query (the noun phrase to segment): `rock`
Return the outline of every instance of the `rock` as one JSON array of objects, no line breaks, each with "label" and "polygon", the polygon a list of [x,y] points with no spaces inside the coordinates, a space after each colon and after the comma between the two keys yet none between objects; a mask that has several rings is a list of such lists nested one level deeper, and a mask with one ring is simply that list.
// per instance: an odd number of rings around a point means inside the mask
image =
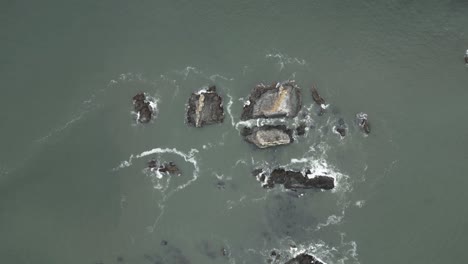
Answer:
[{"label": "rock", "polygon": [[162,173],[167,173],[173,175],[180,175],[181,173],[179,169],[175,163],[173,162],[165,163],[161,164],[158,166],[157,160],[153,159],[148,162],[148,167],[151,171],[155,171],[156,170]]},{"label": "rock", "polygon": [[133,97],[133,101],[134,109],[138,114],[138,121],[141,123],[148,123],[151,119],[153,115],[153,110],[150,103],[144,93],[139,93]]},{"label": "rock", "polygon": [[159,166],[158,171],[164,173],[168,173],[172,175],[180,175],[181,173],[178,167],[172,162],[168,162],[170,163],[165,163]]},{"label": "rock", "polygon": [[301,123],[296,129],[296,132],[298,136],[301,136],[305,134],[306,130],[306,125],[305,123]]},{"label": "rock", "polygon": [[285,264],[324,264],[324,263],[318,260],[318,259],[311,255],[304,253],[298,255],[292,259],[286,262]]},{"label": "rock", "polygon": [[277,126],[269,125],[265,125],[267,126],[248,128],[244,128],[241,134],[245,137],[245,140],[256,145],[259,148],[265,148],[288,144],[293,143],[292,130],[287,128],[285,125],[275,125]]},{"label": "rock", "polygon": [[304,174],[300,172],[296,171],[292,171],[286,170],[282,168],[277,168],[272,171],[268,177],[262,172],[255,171],[258,180],[262,182],[264,188],[273,188],[277,184],[281,184],[287,189],[308,189],[315,188],[329,190],[334,188],[334,178],[329,176],[316,176],[310,177],[311,173],[309,169]]},{"label": "rock", "polygon": [[468,48],[465,53],[464,59],[466,64],[468,64]]},{"label": "rock", "polygon": [[370,132],[370,125],[368,119],[368,115],[365,113],[361,112],[357,114],[356,115],[357,122],[360,128],[367,134],[371,133]]},{"label": "rock", "polygon": [[341,118],[340,118],[337,123],[337,124],[334,128],[335,132],[337,132],[341,137],[345,137],[346,133],[346,125],[343,119]]},{"label": "rock", "polygon": [[320,116],[323,115],[324,112],[327,107],[326,103],[325,105],[325,100],[319,95],[318,91],[315,86],[312,86],[311,90],[312,96],[313,99],[316,104],[320,106],[320,111],[318,115]]},{"label": "rock", "polygon": [[218,123],[222,123],[224,120],[224,112],[222,98],[216,92],[216,86],[211,86],[205,91],[203,90],[196,93],[192,93],[191,97],[189,98],[188,105],[187,115],[186,116],[188,124],[195,127],[201,127],[205,125],[209,125]]},{"label": "rock", "polygon": [[273,84],[268,86],[262,84],[255,87],[250,94],[249,101],[244,106],[243,111],[241,116],[241,120],[245,120],[259,118],[295,117],[298,113],[301,107],[301,95],[300,88],[296,85],[294,81],[288,81],[286,82]]}]

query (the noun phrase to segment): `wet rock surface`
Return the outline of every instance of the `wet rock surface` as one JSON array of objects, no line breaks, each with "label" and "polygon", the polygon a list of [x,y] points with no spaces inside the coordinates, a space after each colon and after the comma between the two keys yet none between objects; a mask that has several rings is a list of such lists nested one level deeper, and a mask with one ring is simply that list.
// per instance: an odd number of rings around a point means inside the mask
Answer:
[{"label": "wet rock surface", "polygon": [[284,125],[275,125],[277,126],[269,125],[265,125],[267,126],[248,128],[244,128],[241,134],[245,139],[247,141],[254,144],[259,148],[265,148],[289,144],[293,142],[293,138],[292,136],[293,130],[289,129]]},{"label": "wet rock surface", "polygon": [[295,117],[298,113],[301,107],[301,94],[300,89],[293,80],[281,83],[277,83],[270,85],[257,85],[251,92],[248,103],[244,105],[243,111],[241,116],[241,120],[245,120],[259,118]]},{"label": "wet rock surface", "polygon": [[153,109],[151,108],[151,104],[147,99],[146,95],[143,93],[139,93],[133,97],[133,101],[134,111],[139,114],[138,115],[138,121],[141,123],[148,123],[151,119],[153,115]]},{"label": "wet rock surface", "polygon": [[371,132],[370,127],[370,125],[368,119],[368,115],[365,113],[362,112],[357,114],[356,115],[357,122],[359,126],[363,131],[364,133],[368,134]]},{"label": "wet rock surface", "polygon": [[334,178],[329,176],[319,175],[311,177],[311,171],[307,170],[304,175],[302,172],[286,170],[282,168],[276,168],[269,174],[271,175],[266,175],[263,171],[255,170],[253,172],[254,176],[256,176],[258,180],[262,182],[264,188],[273,188],[277,184],[283,185],[287,189],[310,189],[314,188],[328,190],[335,188],[334,182]]},{"label": "wet rock surface", "polygon": [[202,91],[192,94],[188,101],[188,108],[186,118],[189,125],[196,127],[201,127],[205,125],[209,125],[213,124],[222,123],[224,120],[224,113],[222,97],[216,93],[216,86],[210,86],[207,91]]},{"label": "wet rock surface", "polygon": [[288,260],[285,264],[324,264],[324,263],[318,260],[313,256],[305,253],[303,253],[298,255],[292,259]]}]

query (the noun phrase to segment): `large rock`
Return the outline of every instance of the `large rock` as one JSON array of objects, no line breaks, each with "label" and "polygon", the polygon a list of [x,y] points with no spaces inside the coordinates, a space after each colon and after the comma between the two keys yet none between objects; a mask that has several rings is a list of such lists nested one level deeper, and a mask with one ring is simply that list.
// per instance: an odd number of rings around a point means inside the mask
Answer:
[{"label": "large rock", "polygon": [[275,126],[271,125],[265,125],[267,126],[248,128],[244,128],[241,133],[245,138],[245,140],[256,145],[259,148],[265,148],[289,144],[293,142],[293,138],[292,136],[293,130],[289,129],[284,125],[279,125]]},{"label": "large rock", "polygon": [[243,111],[241,116],[241,120],[245,120],[259,118],[293,117],[297,115],[301,107],[301,95],[300,88],[292,81],[287,81],[289,82],[278,83],[267,86],[262,84],[255,87],[251,93],[248,101],[244,106]]},{"label": "large rock", "polygon": [[255,170],[251,173],[259,180],[263,183],[263,187],[268,188],[273,188],[275,184],[279,184],[283,185],[287,189],[308,189],[315,188],[329,190],[335,188],[334,182],[334,178],[329,176],[312,176],[310,170],[306,170],[305,174],[297,171],[292,171],[286,170],[282,168],[276,168],[269,174],[271,175],[267,175],[260,169]]},{"label": "large rock", "polygon": [[318,259],[311,255],[304,253],[298,255],[292,259],[287,261],[285,264],[324,264],[324,263],[318,260]]},{"label": "large rock", "polygon": [[205,125],[209,125],[218,123],[222,123],[224,120],[224,112],[222,98],[216,92],[216,86],[211,86],[207,91],[203,90],[196,93],[192,93],[191,97],[189,98],[188,105],[187,116],[186,116],[188,124],[195,127],[201,127]]}]

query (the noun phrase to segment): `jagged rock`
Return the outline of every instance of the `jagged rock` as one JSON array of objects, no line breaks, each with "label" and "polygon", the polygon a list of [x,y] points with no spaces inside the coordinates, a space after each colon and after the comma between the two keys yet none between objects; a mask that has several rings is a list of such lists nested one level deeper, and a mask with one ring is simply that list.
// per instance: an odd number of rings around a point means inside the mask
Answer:
[{"label": "jagged rock", "polygon": [[191,97],[189,98],[188,105],[187,116],[186,116],[188,124],[195,127],[201,127],[205,125],[209,125],[218,123],[222,123],[224,120],[224,112],[222,98],[216,92],[216,86],[211,86],[205,91],[203,90],[196,93],[192,93]]},{"label": "jagged rock", "polygon": [[343,119],[341,118],[340,118],[337,123],[337,124],[334,128],[335,131],[339,134],[340,134],[341,137],[345,137],[346,135],[346,125]]},{"label": "jagged rock", "polygon": [[370,129],[370,125],[368,119],[368,115],[365,113],[361,112],[361,113],[356,114],[356,118],[359,126],[366,134],[369,134],[371,130]]},{"label": "jagged rock", "polygon": [[292,259],[287,261],[285,264],[324,264],[324,263],[318,260],[318,259],[311,255],[304,253],[298,255]]},{"label": "jagged rock", "polygon": [[148,123],[151,119],[153,115],[153,111],[150,103],[147,99],[144,93],[139,93],[133,97],[133,101],[134,109],[138,114],[138,121],[142,123]]},{"label": "jagged rock", "polygon": [[315,188],[329,190],[334,188],[334,178],[329,176],[318,176],[308,177],[312,174],[310,170],[306,170],[305,174],[297,171],[289,171],[282,168],[277,168],[272,171],[268,177],[263,171],[257,169],[253,171],[254,176],[256,176],[258,180],[262,182],[264,188],[273,188],[277,184],[281,184],[287,189],[308,189]]},{"label": "jagged rock", "polygon": [[243,111],[241,116],[241,120],[245,120],[259,118],[291,117],[295,117],[298,113],[301,107],[301,94],[300,89],[293,80],[281,83],[277,83],[267,86],[262,84],[255,87],[251,93],[248,101],[244,106]]},{"label": "jagged rock", "polygon": [[319,116],[323,115],[324,112],[327,107],[326,103],[325,105],[325,100],[319,95],[318,91],[315,86],[312,86],[311,90],[312,96],[313,99],[316,104],[320,106]]},{"label": "jagged rock", "polygon": [[241,133],[245,140],[256,145],[259,148],[265,148],[277,146],[282,145],[293,143],[292,130],[287,128],[285,125],[277,125],[275,126],[269,125],[266,126],[249,128],[244,128]]}]

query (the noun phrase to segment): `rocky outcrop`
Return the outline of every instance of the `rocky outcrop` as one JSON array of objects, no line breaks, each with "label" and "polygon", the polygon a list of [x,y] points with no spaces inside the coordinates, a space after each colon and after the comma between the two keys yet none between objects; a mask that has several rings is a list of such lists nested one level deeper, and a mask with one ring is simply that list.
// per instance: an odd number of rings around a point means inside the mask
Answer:
[{"label": "rocky outcrop", "polygon": [[241,116],[241,120],[245,120],[259,118],[295,117],[298,113],[301,107],[301,94],[300,89],[293,80],[281,83],[277,83],[267,86],[262,84],[257,86],[253,89],[247,102],[244,106],[243,111]]},{"label": "rocky outcrop", "polygon": [[277,126],[269,125],[264,126],[249,128],[245,127],[241,133],[245,140],[256,145],[259,148],[265,148],[288,144],[293,143],[292,130],[287,128],[285,125],[275,125]]},{"label": "rocky outcrop", "polygon": [[318,260],[318,259],[311,255],[304,253],[298,255],[292,259],[288,260],[285,264],[324,264],[324,263]]},{"label": "rocky outcrop", "polygon": [[188,108],[186,118],[189,125],[196,127],[201,127],[205,125],[209,125],[218,123],[222,123],[224,120],[224,112],[222,98],[216,92],[216,86],[210,86],[208,90],[203,90],[192,94],[188,102]]},{"label": "rocky outcrop", "polygon": [[273,188],[275,184],[279,184],[283,185],[287,189],[308,189],[315,188],[327,190],[333,189],[335,186],[333,177],[320,175],[316,176],[312,176],[311,170],[307,170],[304,174],[300,172],[296,171],[292,171],[281,168],[276,168],[268,175],[260,169],[255,170],[251,173],[258,178],[258,180],[262,182],[264,188]]},{"label": "rocky outcrop", "polygon": [[141,123],[148,123],[151,119],[153,115],[153,110],[151,106],[151,102],[147,100],[147,96],[143,93],[139,93],[133,97],[133,100],[134,110],[137,114],[138,118],[136,119]]},{"label": "rocky outcrop", "polygon": [[368,115],[365,113],[362,112],[357,114],[356,115],[357,122],[360,128],[367,134],[371,133],[370,126],[368,119]]},{"label": "rocky outcrop", "polygon": [[174,162],[163,163],[159,165],[158,164],[157,160],[153,159],[148,162],[148,168],[152,171],[158,171],[162,173],[167,173],[173,175],[181,175],[181,171],[180,170]]},{"label": "rocky outcrop", "polygon": [[318,91],[315,86],[312,86],[311,90],[312,96],[313,99],[316,104],[320,106],[319,116],[323,115],[327,106],[324,99],[319,95]]}]

